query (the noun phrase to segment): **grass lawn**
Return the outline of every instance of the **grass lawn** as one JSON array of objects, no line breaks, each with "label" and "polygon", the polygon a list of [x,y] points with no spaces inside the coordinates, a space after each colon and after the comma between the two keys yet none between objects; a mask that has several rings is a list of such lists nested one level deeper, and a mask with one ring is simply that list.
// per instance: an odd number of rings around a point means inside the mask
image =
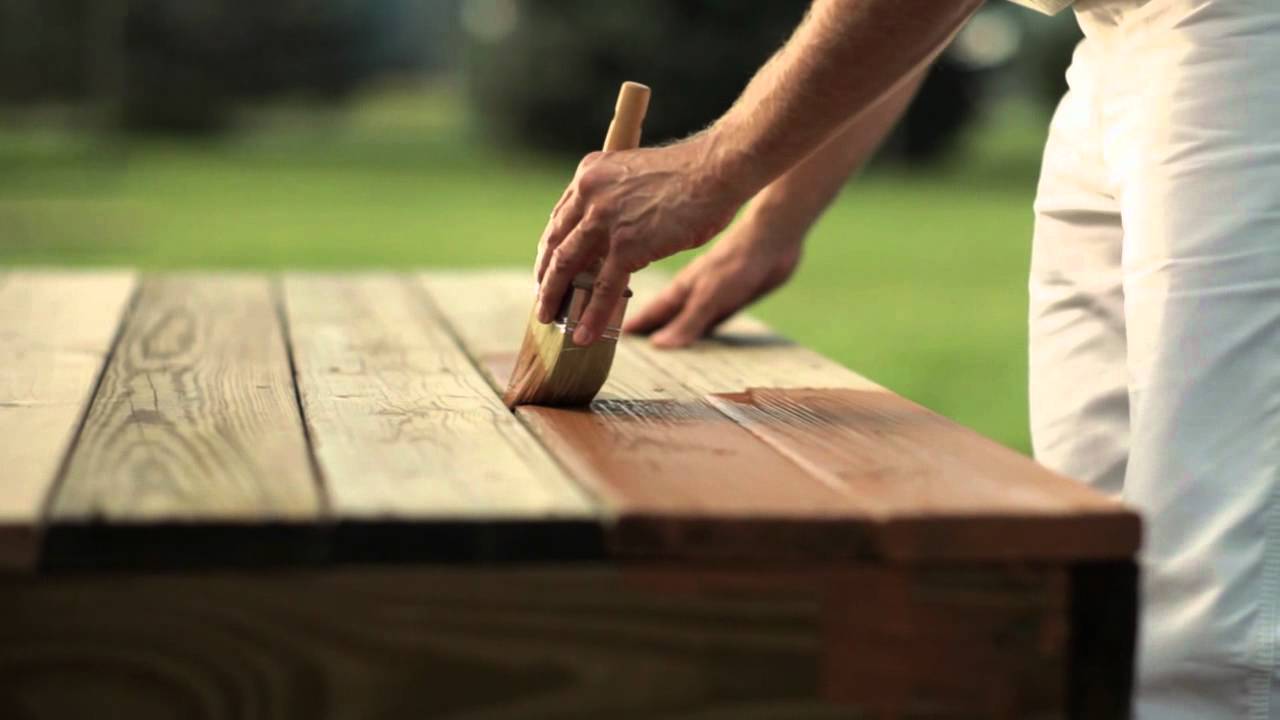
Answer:
[{"label": "grass lawn", "polygon": [[[131,265],[146,268],[316,268],[529,265],[544,218],[573,171],[573,159],[535,157],[490,147],[477,140],[458,103],[441,94],[379,94],[341,116],[263,122],[259,129],[207,144],[150,139],[123,144],[54,130],[0,128],[0,263],[7,265]],[[811,236],[807,256],[796,279],[754,310],[781,331],[876,380],[1014,447],[1026,450],[1024,290],[1041,122],[1030,111],[1014,108],[994,115],[945,169],[924,174],[872,171],[849,186]],[[593,148],[599,138],[583,138],[584,149]],[[686,259],[667,261],[672,270]]]}]

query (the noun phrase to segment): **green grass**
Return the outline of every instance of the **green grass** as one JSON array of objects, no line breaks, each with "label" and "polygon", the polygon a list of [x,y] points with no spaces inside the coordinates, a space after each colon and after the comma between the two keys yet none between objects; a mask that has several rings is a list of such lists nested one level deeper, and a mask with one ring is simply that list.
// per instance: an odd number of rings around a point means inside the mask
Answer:
[{"label": "green grass", "polygon": [[[385,95],[362,103],[340,118],[273,120],[227,140],[200,144],[160,140],[120,142],[55,131],[0,129],[0,264],[129,265],[142,267],[313,268],[529,265],[545,216],[573,171],[573,160],[537,157],[490,147],[476,139],[457,102],[437,94]],[[1016,448],[1026,450],[1024,292],[1038,146],[1043,130],[1032,112],[1016,108],[1000,113],[970,137],[964,149],[945,169],[921,175],[873,171],[849,186],[811,235],[804,263],[795,280],[754,310],[786,334],[841,361],[875,380]],[[672,270],[688,258],[665,262]]]}]

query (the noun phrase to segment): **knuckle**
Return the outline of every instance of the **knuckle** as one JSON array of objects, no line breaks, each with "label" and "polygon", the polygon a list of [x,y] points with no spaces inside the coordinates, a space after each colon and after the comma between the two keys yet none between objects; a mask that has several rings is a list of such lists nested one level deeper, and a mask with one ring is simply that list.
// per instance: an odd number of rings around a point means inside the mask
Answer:
[{"label": "knuckle", "polygon": [[621,263],[628,273],[636,273],[646,268],[650,263],[642,258],[637,258],[633,259],[626,259]]},{"label": "knuckle", "polygon": [[614,251],[621,252],[635,243],[637,236],[634,230],[624,226],[624,227],[616,231],[611,235],[610,242],[610,246]]},{"label": "knuckle", "polygon": [[611,173],[605,163],[594,162],[589,165],[583,167],[578,176],[576,184],[579,192],[585,195],[590,196],[598,192],[612,183]]},{"label": "knuckle", "polygon": [[620,283],[612,277],[598,276],[593,283],[593,293],[602,296],[609,296],[617,293],[619,288]]},{"label": "knuckle", "polygon": [[642,270],[649,265],[649,261],[641,255],[627,248],[619,248],[616,254],[616,261],[623,270],[630,274]]},{"label": "knuckle", "polygon": [[552,252],[550,260],[550,267],[555,271],[559,273],[564,273],[571,272],[574,268],[575,264],[575,258],[572,249],[562,245]]}]

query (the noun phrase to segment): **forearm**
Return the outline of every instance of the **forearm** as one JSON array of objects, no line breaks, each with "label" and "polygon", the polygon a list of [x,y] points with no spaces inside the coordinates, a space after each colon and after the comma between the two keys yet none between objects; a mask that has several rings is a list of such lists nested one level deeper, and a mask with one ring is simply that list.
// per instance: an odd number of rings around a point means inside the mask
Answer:
[{"label": "forearm", "polygon": [[815,150],[756,194],[746,209],[746,216],[767,226],[797,231],[802,234],[812,225],[835,197],[851,175],[863,167],[883,142],[914,97],[924,77],[925,69],[920,67],[901,84],[849,122]]},{"label": "forearm", "polygon": [[815,0],[808,15],[785,46],[758,72],[734,106],[708,130],[705,139],[706,167],[719,181],[745,197],[753,195],[819,147],[847,123],[899,87],[934,58],[983,0]]}]

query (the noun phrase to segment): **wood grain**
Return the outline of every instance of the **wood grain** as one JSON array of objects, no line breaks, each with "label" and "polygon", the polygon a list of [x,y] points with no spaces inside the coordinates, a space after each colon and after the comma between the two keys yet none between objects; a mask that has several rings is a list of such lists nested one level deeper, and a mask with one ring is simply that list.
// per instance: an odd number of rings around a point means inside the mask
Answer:
[{"label": "wood grain", "polygon": [[5,480],[0,485],[0,567],[28,567],[37,560],[40,519],[59,470],[87,407],[136,282],[132,271],[81,272],[14,272],[0,275],[0,415],[0,466]]},{"label": "wood grain", "polygon": [[[323,500],[312,474],[276,305],[267,279],[253,276],[163,276],[146,280],[95,398],[52,507],[52,521],[59,526],[88,525],[105,521],[117,526],[226,524],[231,525],[312,524],[321,517]],[[152,543],[164,545],[156,528],[143,527]],[[81,543],[76,551],[110,550],[92,543]]]},{"label": "wood grain", "polygon": [[896,561],[955,559],[1073,559],[1133,557],[1141,540],[1138,516],[1099,494],[918,405],[888,392],[844,389],[794,390],[755,389],[742,393],[713,396],[717,406],[758,437],[842,493],[842,505],[874,525],[877,555]]},{"label": "wood grain", "polygon": [[[833,511],[841,497],[835,489],[820,483],[654,365],[640,357],[629,343],[621,342],[608,381],[588,410],[521,406],[517,414],[567,469],[599,498],[613,523],[610,536],[613,551],[625,556],[703,558],[770,557],[788,553],[818,553],[812,557],[861,555],[865,548],[864,528],[855,523],[840,523]],[[513,275],[470,276],[464,284],[436,283],[436,275],[425,280],[465,347],[489,367],[495,387],[504,387],[503,368],[507,368],[521,329],[504,320],[519,305],[528,303],[522,284]]]},{"label": "wood grain", "polygon": [[820,699],[820,601],[816,595],[662,594],[634,587],[615,571],[585,566],[575,569],[448,570],[437,568],[331,571],[324,573],[224,573],[111,577],[70,575],[44,580],[0,579],[0,716],[14,720],[49,720],[98,716],[108,707],[112,716],[141,720],[190,718],[287,720],[581,718],[815,719],[849,717],[849,710]]},{"label": "wood grain", "polygon": [[[591,550],[571,543],[589,542],[598,523],[592,503],[498,399],[476,367],[441,324],[420,289],[398,275],[325,276],[293,274],[283,280],[287,325],[297,376],[297,383],[311,442],[328,489],[333,519],[340,527],[334,552],[347,559],[367,551],[380,556],[413,549],[417,560],[486,552],[489,558],[523,550],[532,533],[564,529],[565,553],[582,554]],[[439,533],[449,525],[458,526],[445,540]],[[504,539],[504,529],[516,534]]]}]

